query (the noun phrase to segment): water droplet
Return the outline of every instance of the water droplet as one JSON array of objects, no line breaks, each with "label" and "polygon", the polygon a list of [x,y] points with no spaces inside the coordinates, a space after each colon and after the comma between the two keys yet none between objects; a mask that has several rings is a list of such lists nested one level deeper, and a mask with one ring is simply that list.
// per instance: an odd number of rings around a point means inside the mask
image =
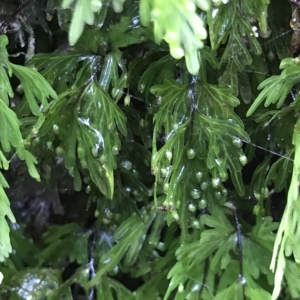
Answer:
[{"label": "water droplet", "polygon": [[193,228],[195,229],[199,229],[200,228],[200,224],[198,220],[193,220],[192,225]]},{"label": "water droplet", "polygon": [[197,189],[193,189],[191,192],[191,197],[194,199],[199,199],[201,194],[200,195],[200,191]]},{"label": "water droplet", "polygon": [[178,292],[180,293],[184,291],[184,287],[182,283],[180,283],[178,287]]},{"label": "water droplet", "polygon": [[129,95],[127,94],[124,100],[124,106],[126,107],[130,105],[131,101],[131,99]]},{"label": "water droplet", "polygon": [[126,192],[130,193],[132,189],[129,187],[127,187],[125,188]]},{"label": "water droplet", "polygon": [[262,196],[261,198],[261,194],[255,191],[254,192],[254,196],[257,200],[261,200]]},{"label": "water droplet", "polygon": [[243,166],[245,166],[247,163],[247,157],[245,155],[241,155],[239,158],[240,161]]},{"label": "water droplet", "polygon": [[203,210],[204,209],[207,207],[207,203],[205,199],[202,199],[200,200],[198,205],[199,209]]},{"label": "water droplet", "polygon": [[216,198],[219,199],[223,196],[222,195],[220,191],[219,191],[215,193]]},{"label": "water droplet", "polygon": [[208,185],[208,183],[206,182],[202,182],[201,184],[201,188],[203,191],[207,189]]},{"label": "water droplet", "polygon": [[55,153],[60,156],[64,154],[64,149],[61,147],[56,147],[55,152]]},{"label": "water droplet", "polygon": [[119,148],[116,146],[114,146],[112,150],[113,154],[113,155],[117,156],[119,153]]},{"label": "water droplet", "polygon": [[53,132],[56,134],[59,134],[59,126],[56,124],[54,124],[52,130],[53,128]]},{"label": "water droplet", "polygon": [[167,169],[166,168],[162,168],[161,171],[161,175],[164,179],[167,175]]},{"label": "water droplet", "polygon": [[191,212],[195,212],[196,210],[196,206],[192,203],[191,202],[188,206],[188,210]]},{"label": "water droplet", "polygon": [[238,147],[239,147],[239,148],[243,146],[243,143],[240,138],[234,138],[233,140],[233,144]]},{"label": "water droplet", "polygon": [[199,171],[199,172],[196,173],[196,178],[198,182],[201,182],[202,176],[203,178],[203,173]]},{"label": "water droplet", "polygon": [[128,160],[126,160],[122,162],[122,166],[127,170],[131,170],[132,168],[132,163]]},{"label": "water droplet", "polygon": [[214,178],[212,180],[212,185],[214,188],[218,188],[219,187],[221,183],[221,179],[218,177]]},{"label": "water droplet", "polygon": [[108,219],[112,219],[114,216],[114,214],[109,210],[107,210],[106,213],[106,215]]},{"label": "water droplet", "polygon": [[193,159],[194,158],[196,154],[194,149],[190,149],[187,151],[187,155],[188,159]]},{"label": "water droplet", "polygon": [[145,85],[143,84],[141,84],[139,88],[140,93],[143,93],[145,89]]},{"label": "water droplet", "polygon": [[175,131],[179,128],[179,124],[175,123],[173,126],[173,130]]},{"label": "water droplet", "polygon": [[35,136],[38,134],[38,129],[36,128],[32,128],[31,133],[34,137]]},{"label": "water droplet", "polygon": [[240,279],[240,283],[243,285],[245,285],[247,282],[245,277],[243,275]]},{"label": "water droplet", "polygon": [[161,242],[159,242],[156,248],[159,250],[164,251],[166,246],[165,247],[165,243]]},{"label": "water droplet", "polygon": [[115,266],[112,272],[113,274],[111,275],[117,275],[119,271],[119,267],[117,266]]},{"label": "water droplet", "polygon": [[91,190],[91,186],[89,185],[88,185],[85,190],[86,193],[89,194]]},{"label": "water droplet", "polygon": [[166,152],[165,156],[168,161],[170,162],[172,159],[172,152],[170,151],[166,151]]},{"label": "water droplet", "polygon": [[16,91],[18,93],[23,93],[23,88],[21,84],[17,86]]}]

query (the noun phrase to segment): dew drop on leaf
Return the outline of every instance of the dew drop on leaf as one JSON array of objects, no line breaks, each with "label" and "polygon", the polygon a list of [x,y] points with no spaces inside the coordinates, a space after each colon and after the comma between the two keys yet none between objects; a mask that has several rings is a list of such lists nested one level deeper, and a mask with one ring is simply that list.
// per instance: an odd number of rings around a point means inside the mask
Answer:
[{"label": "dew drop on leaf", "polygon": [[219,191],[215,193],[216,198],[219,199],[223,196],[222,195],[220,191]]},{"label": "dew drop on leaf", "polygon": [[143,84],[141,84],[139,89],[140,93],[143,93],[145,88],[145,85]]},{"label": "dew drop on leaf", "polygon": [[23,93],[23,88],[21,84],[17,86],[16,91],[18,93]]},{"label": "dew drop on leaf", "polygon": [[245,166],[247,163],[247,157],[245,155],[241,155],[239,158],[240,161],[243,166]]},{"label": "dew drop on leaf", "polygon": [[59,134],[59,126],[56,124],[54,124],[52,128],[54,133],[57,134]]},{"label": "dew drop on leaf", "polygon": [[113,155],[117,156],[119,153],[119,148],[116,146],[114,146],[112,150],[113,154]]},{"label": "dew drop on leaf", "polygon": [[132,169],[132,163],[128,160],[126,160],[122,162],[122,166],[127,170],[128,170],[128,171]]},{"label": "dew drop on leaf", "polygon": [[172,152],[170,151],[166,151],[166,152],[165,156],[168,161],[171,161],[172,159]]},{"label": "dew drop on leaf", "polygon": [[91,186],[89,185],[88,185],[85,190],[86,193],[89,194],[91,190]]},{"label": "dew drop on leaf", "polygon": [[31,133],[34,137],[35,136],[38,134],[38,129],[36,128],[32,128]]},{"label": "dew drop on leaf", "polygon": [[238,147],[240,147],[238,148],[242,147],[243,143],[240,138],[234,138],[233,140],[233,144]]},{"label": "dew drop on leaf", "polygon": [[212,181],[212,185],[214,188],[218,188],[219,187],[221,182],[220,178],[216,177],[218,178],[213,178]]},{"label": "dew drop on leaf", "polygon": [[126,107],[130,105],[131,101],[130,96],[127,94],[124,100],[124,106]]},{"label": "dew drop on leaf", "polygon": [[194,158],[196,154],[194,149],[190,149],[187,151],[187,155],[188,159],[193,159]]},{"label": "dew drop on leaf", "polygon": [[164,179],[167,175],[167,169],[166,168],[162,168],[161,171],[161,175]]},{"label": "dew drop on leaf", "polygon": [[198,220],[194,220],[192,223],[192,227],[195,229],[199,229],[200,228],[200,224]]},{"label": "dew drop on leaf", "polygon": [[204,199],[202,199],[200,200],[198,205],[199,209],[203,210],[204,209],[207,207],[207,201]]},{"label": "dew drop on leaf", "polygon": [[199,171],[199,172],[196,173],[196,176],[197,182],[201,182],[202,176],[203,178],[203,173]]},{"label": "dew drop on leaf", "polygon": [[114,216],[114,214],[109,210],[107,210],[106,213],[106,215],[108,219],[112,219]]},{"label": "dew drop on leaf", "polygon": [[191,212],[195,212],[196,210],[196,206],[192,203],[191,202],[188,206],[188,210]]},{"label": "dew drop on leaf", "polygon": [[117,266],[116,266],[113,268],[112,275],[117,275],[119,271],[119,267]]},{"label": "dew drop on leaf", "polygon": [[223,188],[225,189],[222,189],[222,193],[224,197],[227,197],[228,192],[227,189]]},{"label": "dew drop on leaf", "polygon": [[161,105],[162,99],[162,97],[160,95],[157,99],[157,104],[160,105]]},{"label": "dew drop on leaf", "polygon": [[200,195],[200,191],[197,189],[193,189],[191,192],[191,197],[194,199],[199,199],[201,194]]},{"label": "dew drop on leaf", "polygon": [[206,182],[202,182],[201,184],[201,188],[203,191],[207,189],[208,185],[208,183]]},{"label": "dew drop on leaf", "polygon": [[161,242],[159,242],[156,248],[161,251],[164,251],[166,247],[165,248],[165,243]]},{"label": "dew drop on leaf", "polygon": [[56,147],[55,152],[57,155],[63,155],[64,153],[64,149],[61,147]]}]

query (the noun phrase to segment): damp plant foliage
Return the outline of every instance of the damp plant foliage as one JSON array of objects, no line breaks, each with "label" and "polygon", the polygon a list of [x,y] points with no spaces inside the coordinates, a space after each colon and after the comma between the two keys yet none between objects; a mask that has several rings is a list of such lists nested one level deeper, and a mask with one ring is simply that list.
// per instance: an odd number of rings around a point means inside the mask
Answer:
[{"label": "damp plant foliage", "polygon": [[253,300],[300,299],[300,235],[299,230],[300,132],[299,105],[300,71],[300,5],[298,1],[236,0],[47,0],[8,1],[0,0],[0,270],[0,299],[126,299]]}]

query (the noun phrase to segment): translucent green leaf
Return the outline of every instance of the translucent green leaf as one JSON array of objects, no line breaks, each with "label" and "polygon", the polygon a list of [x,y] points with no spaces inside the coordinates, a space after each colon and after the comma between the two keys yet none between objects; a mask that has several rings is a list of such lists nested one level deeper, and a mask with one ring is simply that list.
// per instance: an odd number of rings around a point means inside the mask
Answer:
[{"label": "translucent green leaf", "polygon": [[96,286],[97,290],[98,298],[96,299],[102,299],[113,300],[117,298],[118,299],[134,300],[136,298],[130,290],[129,290],[123,285],[116,280],[108,277],[107,276],[103,276],[98,282]]},{"label": "translucent green leaf", "polygon": [[49,105],[47,100],[49,97],[56,98],[57,96],[55,92],[47,81],[36,71],[27,67],[16,65],[11,63],[11,67],[13,71],[13,73],[17,76],[21,83],[26,99],[31,110],[34,115],[39,115],[41,110],[41,109],[36,101],[40,101],[43,107]]},{"label": "translucent green leaf", "polygon": [[245,294],[250,300],[270,300],[272,299],[271,294],[266,291],[262,289],[260,289],[248,288],[246,285]]},{"label": "translucent green leaf", "polygon": [[68,89],[70,84],[74,81],[74,70],[79,62],[83,60],[88,60],[93,58],[93,55],[89,55],[85,56],[78,53],[59,53],[58,55],[50,54],[37,54],[29,61],[28,66],[37,68],[37,69],[41,74],[54,89],[59,95],[64,92]]},{"label": "translucent green leaf", "polygon": [[221,291],[219,291],[215,297],[215,300],[222,300],[226,299],[239,300],[243,299],[242,292],[243,294],[242,285],[238,282],[235,283]]},{"label": "translucent green leaf", "polygon": [[[94,21],[94,12],[92,4],[92,1],[81,0],[77,0],[74,9],[74,11],[69,32],[69,42],[71,46],[72,46],[76,43],[83,31],[85,24],[86,23],[90,25],[93,25]],[[64,1],[63,4],[63,8],[66,8],[70,6],[70,4],[74,1]]]},{"label": "translucent green leaf", "polygon": [[10,229],[7,223],[6,216],[12,223],[16,222],[13,214],[10,208],[10,204],[9,200],[6,195],[4,188],[5,188],[9,187],[5,179],[1,173],[0,174],[0,261],[4,261],[12,251],[9,234]]},{"label": "translucent green leaf", "polygon": [[125,265],[131,266],[136,260],[143,244],[144,240],[144,235],[148,228],[138,215],[134,215],[127,219],[119,228],[116,232],[114,238],[118,243],[106,253],[105,253],[101,259],[101,264],[95,277],[91,280],[90,285],[96,285],[104,274],[109,270],[116,266],[125,255]]}]

